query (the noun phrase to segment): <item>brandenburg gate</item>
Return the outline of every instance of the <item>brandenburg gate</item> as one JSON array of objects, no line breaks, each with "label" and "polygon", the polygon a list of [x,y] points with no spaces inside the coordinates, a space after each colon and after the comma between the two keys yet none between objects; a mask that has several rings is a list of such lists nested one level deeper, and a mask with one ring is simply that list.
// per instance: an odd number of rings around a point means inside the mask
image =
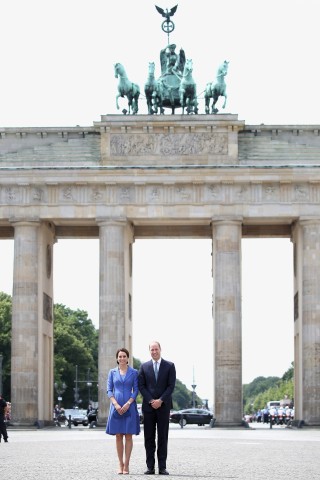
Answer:
[{"label": "brandenburg gate", "polygon": [[294,244],[294,287],[295,417],[311,426],[320,423],[320,126],[296,125],[247,125],[234,114],[175,115],[106,115],[89,127],[25,128],[0,128],[0,237],[14,239],[13,305],[12,320],[12,400],[13,423],[19,425],[46,425],[52,421],[53,401],[53,279],[52,262],[55,242],[61,238],[99,238],[100,246],[99,393],[100,420],[104,421],[107,415],[106,374],[113,367],[115,351],[120,346],[132,347],[132,246],[135,239],[173,237],[212,238],[212,271],[214,343],[214,404],[217,427],[239,425],[242,419],[241,273],[241,238],[246,237],[288,237]]}]

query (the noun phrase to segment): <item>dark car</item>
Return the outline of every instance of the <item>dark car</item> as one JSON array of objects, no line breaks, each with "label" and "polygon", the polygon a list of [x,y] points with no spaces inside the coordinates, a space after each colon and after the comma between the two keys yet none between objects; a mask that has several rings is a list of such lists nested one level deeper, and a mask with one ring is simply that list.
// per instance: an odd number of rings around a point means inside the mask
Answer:
[{"label": "dark car", "polygon": [[87,415],[86,410],[80,409],[66,409],[63,414],[63,415],[65,419],[64,421],[66,426],[68,426],[69,418],[71,415],[71,423],[75,426],[81,424],[84,426],[88,426],[89,421]]},{"label": "dark car", "polygon": [[188,424],[195,424],[199,426],[205,425],[209,425],[213,418],[213,414],[209,410],[194,408],[186,409],[170,413],[170,422],[180,424],[182,427]]}]

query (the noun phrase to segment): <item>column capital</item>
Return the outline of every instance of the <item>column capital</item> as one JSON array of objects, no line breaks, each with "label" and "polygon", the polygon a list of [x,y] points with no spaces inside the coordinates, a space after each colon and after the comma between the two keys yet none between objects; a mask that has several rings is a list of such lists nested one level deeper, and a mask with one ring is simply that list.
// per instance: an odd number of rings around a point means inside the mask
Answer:
[{"label": "column capital", "polygon": [[312,217],[313,216],[301,216],[303,217],[299,217],[298,222],[301,226],[317,225],[320,224],[320,217],[316,216]]},{"label": "column capital", "polygon": [[9,217],[9,222],[14,226],[40,226],[41,222],[39,217],[11,217],[10,219]]},{"label": "column capital", "polygon": [[211,225],[212,227],[220,225],[242,225],[243,221],[243,217],[241,216],[219,216],[215,217],[212,217],[211,221]]},{"label": "column capital", "polygon": [[108,226],[127,226],[129,223],[127,217],[123,217],[119,216],[120,217],[98,217],[96,218],[96,222],[99,227]]}]

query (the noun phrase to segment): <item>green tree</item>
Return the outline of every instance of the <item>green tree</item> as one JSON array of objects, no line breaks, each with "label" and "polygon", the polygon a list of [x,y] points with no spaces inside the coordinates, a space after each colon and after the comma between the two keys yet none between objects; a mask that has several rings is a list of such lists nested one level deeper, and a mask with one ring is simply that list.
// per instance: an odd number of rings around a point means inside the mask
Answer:
[{"label": "green tree", "polygon": [[191,397],[191,393],[181,381],[177,379],[176,382],[175,388],[173,394],[173,406],[174,410],[178,410],[190,407]]},{"label": "green tree", "polygon": [[282,400],[286,398],[293,400],[294,392],[294,367],[292,362],[291,366],[285,373],[282,378],[276,377],[258,377],[249,384],[244,386],[243,394],[244,412],[249,414],[265,407],[268,401],[275,400]]},{"label": "green tree", "polygon": [[243,397],[247,399],[253,398],[258,394],[270,388],[276,384],[280,379],[279,377],[265,377],[259,376],[261,377],[257,377],[249,384],[245,384],[243,387]]},{"label": "green tree", "polygon": [[138,359],[134,357],[133,358],[133,368],[135,368],[138,372],[141,366],[141,361]]},{"label": "green tree", "polygon": [[78,389],[79,397],[82,401],[81,406],[86,409],[88,402],[89,389],[86,382],[90,379],[92,383],[91,392],[91,399],[97,400],[98,358],[98,332],[89,318],[87,312],[80,310],[74,311],[60,304],[54,306],[54,380],[56,384],[61,385],[64,383],[68,386],[63,394],[63,405],[65,408],[73,406],[75,402],[76,374],[76,365],[78,373]]},{"label": "green tree", "polygon": [[2,366],[2,372],[3,394],[4,398],[11,399],[11,386],[10,382],[11,378],[11,333],[12,311],[12,300],[11,296],[3,292],[0,292],[0,353],[3,357]]},{"label": "green tree", "polygon": [[294,379],[294,362],[292,362],[290,367],[289,368],[284,374],[282,378],[282,379],[284,382],[289,381],[293,381]]}]

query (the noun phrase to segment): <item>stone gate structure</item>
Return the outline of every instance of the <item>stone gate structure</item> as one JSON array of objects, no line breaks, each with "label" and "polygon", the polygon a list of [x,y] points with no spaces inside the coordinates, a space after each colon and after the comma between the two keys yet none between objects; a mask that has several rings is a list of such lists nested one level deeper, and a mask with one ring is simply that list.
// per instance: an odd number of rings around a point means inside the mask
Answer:
[{"label": "stone gate structure", "polygon": [[107,370],[113,366],[116,348],[125,344],[131,351],[132,325],[132,245],[135,238],[181,237],[212,238],[213,311],[214,333],[214,400],[217,425],[238,425],[242,418],[241,335],[241,237],[290,237],[294,245],[294,283],[295,407],[296,417],[310,425],[320,425],[320,126],[284,125],[248,126],[235,115],[217,115],[131,116],[107,115],[90,127],[30,128],[0,128],[0,238],[14,238],[13,314],[12,319],[12,391],[13,421],[17,424],[51,423],[53,406],[53,285],[52,259],[55,241],[60,238],[94,237],[100,240],[99,400],[100,420],[104,421],[107,411],[105,389]]}]

